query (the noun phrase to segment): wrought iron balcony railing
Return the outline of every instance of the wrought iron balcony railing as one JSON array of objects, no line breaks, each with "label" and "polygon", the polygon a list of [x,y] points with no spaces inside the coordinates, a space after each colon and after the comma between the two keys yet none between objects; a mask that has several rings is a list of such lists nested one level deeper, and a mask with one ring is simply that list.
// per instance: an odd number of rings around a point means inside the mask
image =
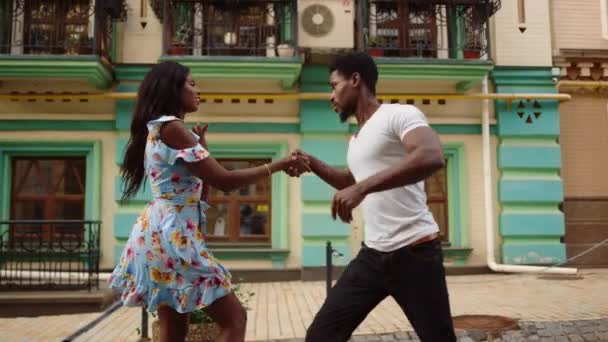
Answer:
[{"label": "wrought iron balcony railing", "polygon": [[98,55],[109,59],[110,55],[112,20],[126,15],[126,7],[123,0],[6,0],[0,2],[0,54],[15,55]]},{"label": "wrought iron balcony railing", "polygon": [[363,26],[364,48],[373,56],[451,59],[488,59],[489,55],[488,28],[488,20],[500,7],[500,0],[369,0],[363,14]]},{"label": "wrought iron balcony railing", "polygon": [[0,290],[65,290],[98,288],[99,274],[100,244],[100,230],[101,222],[97,221],[65,220],[13,220],[11,221],[0,221]]},{"label": "wrought iron balcony railing", "polygon": [[294,0],[181,0],[151,0],[152,7],[157,16],[163,19],[164,35],[164,54],[169,55],[206,56],[262,56],[266,57],[285,56],[294,56],[297,43],[297,21],[296,4]]}]

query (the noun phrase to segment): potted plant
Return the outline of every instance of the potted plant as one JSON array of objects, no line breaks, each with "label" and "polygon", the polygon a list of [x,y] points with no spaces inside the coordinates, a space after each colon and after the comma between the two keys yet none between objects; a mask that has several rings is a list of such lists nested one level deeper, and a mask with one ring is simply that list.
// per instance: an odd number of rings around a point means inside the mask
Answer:
[{"label": "potted plant", "polygon": [[171,43],[169,47],[169,55],[186,55],[187,47],[192,40],[192,30],[187,23],[183,23],[180,27],[176,32],[172,38]]},{"label": "potted plant", "polygon": [[463,50],[463,59],[477,59],[481,58],[482,44],[480,41],[480,37],[472,34],[467,34],[467,40]]},{"label": "potted plant", "polygon": [[290,57],[295,55],[295,49],[289,44],[279,44],[277,47],[277,53],[279,57]]},{"label": "potted plant", "polygon": [[[217,341],[221,332],[221,328],[213,320],[202,308],[191,313],[188,332],[186,338],[186,342],[210,342]],[[239,299],[246,310],[249,310],[249,303],[254,294],[253,292],[245,292],[238,283],[235,287],[234,292]],[[160,342],[159,320],[157,319],[152,322],[152,342]]]},{"label": "potted plant", "polygon": [[367,39],[367,51],[370,56],[376,57],[380,57],[384,56],[384,49],[386,48],[384,39],[380,36],[372,36]]}]

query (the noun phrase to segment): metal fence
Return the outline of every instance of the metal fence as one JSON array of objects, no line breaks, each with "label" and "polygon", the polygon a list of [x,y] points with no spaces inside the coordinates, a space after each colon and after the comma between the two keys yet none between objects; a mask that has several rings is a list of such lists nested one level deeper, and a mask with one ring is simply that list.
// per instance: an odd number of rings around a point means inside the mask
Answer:
[{"label": "metal fence", "polygon": [[462,1],[434,0],[427,1],[415,0],[396,1],[392,0],[370,0],[363,14],[363,27],[364,47],[372,56],[425,58],[442,59],[487,59],[489,50],[488,29],[488,19],[500,6],[500,1],[494,0]]},{"label": "metal fence", "polygon": [[109,0],[15,0],[13,1],[0,1],[0,54],[21,55],[95,55],[110,58],[112,19],[110,12]]},{"label": "metal fence", "polygon": [[15,220],[11,221],[0,221],[0,290],[66,290],[99,288],[100,232],[101,221],[65,220]]},{"label": "metal fence", "polygon": [[295,2],[291,0],[282,0],[254,1],[250,0],[234,1],[194,0],[172,0],[164,3],[157,0],[157,7],[164,6],[156,9],[159,15],[163,12],[163,19],[165,53],[169,55],[210,56],[218,55],[229,56],[261,56],[266,57],[291,56],[295,55],[297,19]]}]

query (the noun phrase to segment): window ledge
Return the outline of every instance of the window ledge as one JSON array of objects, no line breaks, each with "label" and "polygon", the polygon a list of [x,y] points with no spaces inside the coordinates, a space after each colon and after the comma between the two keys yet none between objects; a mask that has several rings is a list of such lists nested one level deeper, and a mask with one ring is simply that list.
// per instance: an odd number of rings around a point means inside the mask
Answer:
[{"label": "window ledge", "polygon": [[163,56],[159,61],[176,61],[190,68],[194,79],[206,79],[265,80],[278,81],[284,90],[291,89],[299,78],[301,73],[303,61],[300,57],[250,57],[246,56],[240,57],[204,56]]},{"label": "window ledge", "polygon": [[106,89],[114,79],[113,72],[109,66],[104,63],[100,57],[91,55],[83,56],[43,55],[39,56],[29,55],[0,55],[0,78],[21,78],[74,79],[74,78],[86,81],[100,89]]},{"label": "window ledge", "polygon": [[466,92],[482,82],[483,78],[494,68],[493,62],[484,60],[461,60],[439,59],[418,59],[396,58],[376,58],[380,80],[409,81],[418,81],[422,80],[433,81],[444,81],[452,83],[457,92]]}]

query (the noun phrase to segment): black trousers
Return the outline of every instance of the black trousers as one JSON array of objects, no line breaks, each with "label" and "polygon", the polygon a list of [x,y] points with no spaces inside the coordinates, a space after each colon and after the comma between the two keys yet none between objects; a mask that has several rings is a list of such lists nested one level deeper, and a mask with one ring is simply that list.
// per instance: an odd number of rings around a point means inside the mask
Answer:
[{"label": "black trousers", "polygon": [[421,340],[425,342],[452,342],[457,340],[454,331],[443,264],[443,254],[439,239],[412,246],[407,246],[392,252],[382,252],[363,246],[355,259],[351,261],[335,285],[330,291],[327,298],[308,329],[306,337],[306,342],[345,342],[350,338],[352,333],[379,302],[391,295],[400,306]]}]

